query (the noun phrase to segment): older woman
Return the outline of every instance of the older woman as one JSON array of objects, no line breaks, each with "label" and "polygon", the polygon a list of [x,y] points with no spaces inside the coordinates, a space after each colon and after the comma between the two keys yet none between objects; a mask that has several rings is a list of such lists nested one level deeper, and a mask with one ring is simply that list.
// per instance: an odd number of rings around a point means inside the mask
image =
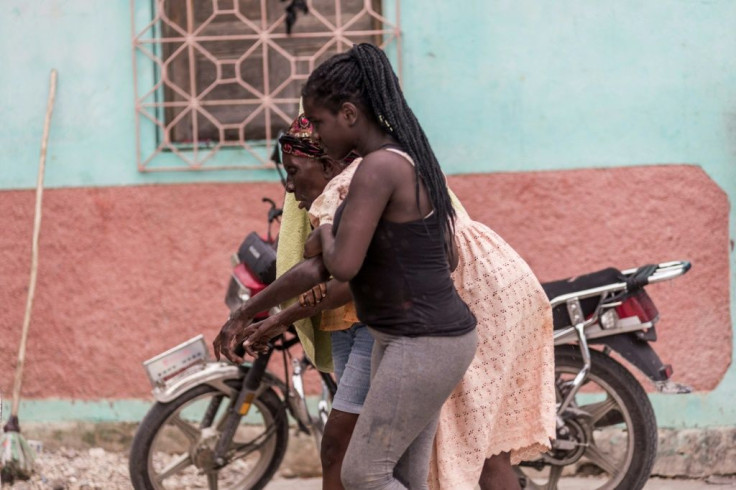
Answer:
[{"label": "older woman", "polygon": [[[243,341],[253,329],[245,329],[256,314],[292,298],[320,282],[303,300],[258,324],[259,338],[265,341],[281,333],[291,324],[297,322],[297,330],[307,353],[320,369],[325,370],[333,366],[338,382],[338,388],[323,436],[321,452],[324,488],[342,488],[340,477],[342,460],[370,386],[370,359],[373,341],[365,326],[359,322],[350,303],[352,297],[347,284],[336,281],[321,283],[325,270],[318,258],[301,262],[283,274],[263,291],[249,300],[223,329],[214,342],[216,356],[221,352],[233,361],[243,361],[234,353],[236,344]],[[336,207],[345,196],[338,189],[341,182],[349,182],[358,164],[354,154],[340,161],[329,158],[318,140],[313,137],[314,126],[300,114],[280,141],[286,178],[287,201],[292,195],[299,209],[311,209],[310,217],[314,227],[331,221]],[[284,211],[284,222],[279,239],[279,254],[288,248],[303,250],[305,235],[296,230],[285,231],[286,225],[301,223],[294,205],[289,201]],[[249,343],[246,352],[256,354]],[[319,319],[313,325],[311,318]],[[282,253],[278,261],[286,258]]]}]

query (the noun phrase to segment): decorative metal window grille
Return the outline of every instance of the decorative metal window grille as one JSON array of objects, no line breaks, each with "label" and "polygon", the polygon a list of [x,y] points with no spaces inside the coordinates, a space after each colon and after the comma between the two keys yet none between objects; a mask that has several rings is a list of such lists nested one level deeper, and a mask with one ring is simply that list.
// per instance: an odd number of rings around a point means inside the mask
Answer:
[{"label": "decorative metal window grille", "polygon": [[[133,31],[134,70],[138,169],[143,172],[175,170],[208,170],[234,168],[265,168],[273,151],[274,140],[280,129],[286,129],[297,113],[301,87],[314,67],[334,54],[349,49],[353,43],[370,42],[379,45],[395,57],[400,74],[401,62],[399,15],[399,0],[392,0],[393,18],[389,21],[379,0],[305,0],[309,13],[300,12],[290,34],[286,32],[286,3],[282,0],[130,0]],[[213,165],[213,156],[224,149],[235,149],[240,151],[222,152]]]}]

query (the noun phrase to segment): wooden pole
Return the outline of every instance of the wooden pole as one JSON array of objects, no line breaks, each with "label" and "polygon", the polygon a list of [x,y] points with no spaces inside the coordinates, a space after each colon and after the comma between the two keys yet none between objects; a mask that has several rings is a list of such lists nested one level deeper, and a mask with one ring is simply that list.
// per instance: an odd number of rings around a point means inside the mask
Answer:
[{"label": "wooden pole", "polygon": [[27,339],[30,324],[32,307],[35,291],[37,276],[39,248],[39,238],[42,213],[42,200],[45,165],[50,125],[56,93],[57,71],[53,68],[50,75],[50,85],[44,126],[41,147],[39,169],[36,190],[36,197],[32,245],[32,252],[30,278],[28,293],[22,329],[21,341],[19,349],[14,382],[11,416],[17,417],[19,406]]}]

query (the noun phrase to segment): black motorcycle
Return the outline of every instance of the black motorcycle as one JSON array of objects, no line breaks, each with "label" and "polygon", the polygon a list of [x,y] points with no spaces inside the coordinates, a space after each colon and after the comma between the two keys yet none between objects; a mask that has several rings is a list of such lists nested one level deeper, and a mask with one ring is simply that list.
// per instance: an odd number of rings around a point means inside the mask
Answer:
[{"label": "black motorcycle", "polygon": [[[680,276],[690,270],[689,262],[668,262],[621,271],[611,268],[570,279],[542,284],[553,306],[557,402],[557,436],[550,451],[534,461],[522,462],[517,469],[522,487],[532,489],[564,488],[563,474],[589,474],[592,488],[628,490],[641,490],[650,474],[657,451],[657,425],[652,406],[644,389],[627,368],[611,356],[615,353],[646,375],[661,393],[689,393],[689,388],[671,381],[672,367],[663,364],[652,347],[659,313],[644,287]],[[261,489],[269,482],[281,463],[287,447],[291,414],[296,429],[313,435],[318,447],[336,385],[330,374],[319,373],[323,387],[320,399],[310,409],[303,388],[303,376],[315,368],[304,355],[292,355],[291,350],[299,341],[292,330],[273,340],[269,352],[252,362],[240,366],[209,360],[207,348],[201,335],[144,363],[157,400],[140,425],[131,447],[130,464],[131,481],[137,490],[170,488]],[[254,233],[247,236],[236,255],[226,302],[232,310],[263,289],[275,276],[275,255],[269,225],[279,217],[279,211],[271,201],[268,236],[264,238]],[[286,373],[291,365],[291,376],[282,379],[267,370],[268,360],[280,351]]]}]

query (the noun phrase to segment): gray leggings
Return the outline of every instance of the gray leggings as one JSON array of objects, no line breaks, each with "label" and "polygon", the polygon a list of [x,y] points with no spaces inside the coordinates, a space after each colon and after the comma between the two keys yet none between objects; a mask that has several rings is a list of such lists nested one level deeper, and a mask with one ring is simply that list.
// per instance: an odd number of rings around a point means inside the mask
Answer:
[{"label": "gray leggings", "polygon": [[477,346],[477,331],[454,337],[414,337],[396,336],[369,329],[375,340],[372,353],[371,384],[362,412],[357,422],[343,462],[341,477],[345,489],[426,489],[433,442],[441,407],[463,376],[474,356]]}]

